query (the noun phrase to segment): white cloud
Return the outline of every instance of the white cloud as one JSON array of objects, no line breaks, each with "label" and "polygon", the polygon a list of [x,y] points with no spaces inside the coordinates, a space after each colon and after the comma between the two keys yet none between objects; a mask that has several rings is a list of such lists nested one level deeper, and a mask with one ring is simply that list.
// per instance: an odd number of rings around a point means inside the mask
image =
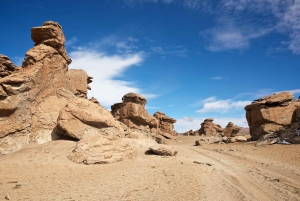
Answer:
[{"label": "white cloud", "polygon": [[261,98],[265,96],[271,95],[275,93],[277,94],[278,93],[285,92],[289,92],[295,95],[295,94],[299,94],[300,93],[300,89],[285,90],[281,91],[276,91],[273,89],[262,89],[256,92],[252,92],[242,93],[238,94],[235,98],[246,97],[244,96],[252,97],[252,99],[257,99]]},{"label": "white cloud", "polygon": [[220,80],[224,78],[222,77],[212,77],[209,79],[216,80]]},{"label": "white cloud", "polygon": [[209,97],[203,101],[203,108],[199,110],[196,111],[200,113],[213,112],[218,112],[222,113],[226,112],[230,109],[236,109],[234,110],[241,109],[242,109],[247,105],[251,103],[251,101],[234,101],[230,99],[222,100],[217,100],[216,97]]},{"label": "white cloud", "polygon": [[90,76],[94,77],[93,81],[90,85],[92,90],[88,92],[89,97],[95,97],[99,100],[101,105],[109,107],[113,104],[121,101],[121,99],[126,93],[133,92],[141,94],[147,98],[152,98],[157,95],[151,94],[143,94],[141,90],[133,85],[134,83],[121,80],[115,78],[122,76],[125,70],[135,65],[139,65],[143,60],[142,54],[131,54],[120,56],[115,55],[111,56],[107,56],[105,53],[94,51],[95,50],[80,49],[70,53],[70,57],[72,58],[72,62],[70,66],[71,69],[84,69]]},{"label": "white cloud", "polygon": [[70,46],[74,44],[78,41],[77,37],[72,37],[71,39],[66,41],[65,44],[66,48],[68,46]]},{"label": "white cloud", "polygon": [[[201,125],[201,123],[207,118],[198,118],[184,117],[180,119],[177,119],[177,121],[174,126],[175,130],[178,132],[185,132],[191,130],[191,129],[195,131],[196,130],[200,129]],[[248,125],[247,121],[245,117],[240,117],[242,118],[214,118],[214,123],[221,125],[224,129],[228,123],[228,122],[232,122],[236,125],[242,127],[248,127]]]}]

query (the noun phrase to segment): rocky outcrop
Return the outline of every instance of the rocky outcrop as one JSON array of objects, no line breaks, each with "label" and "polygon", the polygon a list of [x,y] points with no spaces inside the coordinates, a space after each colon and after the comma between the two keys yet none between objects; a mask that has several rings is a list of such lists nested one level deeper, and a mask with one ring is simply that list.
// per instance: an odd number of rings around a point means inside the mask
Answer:
[{"label": "rocky outcrop", "polygon": [[0,128],[6,128],[0,130],[0,153],[8,153],[16,150],[33,141],[41,143],[57,138],[60,132],[56,127],[56,121],[59,111],[66,103],[67,99],[57,94],[58,88],[63,88],[69,90],[73,90],[72,82],[65,77],[68,70],[68,65],[71,61],[65,50],[64,44],[65,40],[63,34],[61,26],[54,22],[49,21],[44,23],[42,27],[36,27],[32,28],[32,38],[35,43],[34,47],[27,51],[21,68],[17,70],[12,71],[10,75],[0,78],[0,91],[1,95],[0,102]]},{"label": "rocky outcrop", "polygon": [[[245,107],[246,112],[246,116],[250,130],[250,133],[253,139],[253,140],[257,140],[261,137],[272,134],[276,132],[275,136],[281,135],[287,132],[283,131],[291,127],[296,127],[292,129],[296,129],[297,125],[296,124],[300,123],[299,118],[299,110],[300,104],[299,99],[293,101],[293,95],[288,92],[284,92],[275,94],[261,98],[252,102],[253,103]],[[296,136],[295,130],[287,137],[291,139]],[[280,129],[282,133],[280,135]]]},{"label": "rocky outcrop", "polygon": [[237,136],[239,132],[242,129],[238,126],[234,125],[234,123],[230,122],[228,124],[223,131],[224,136],[229,137],[233,137]]},{"label": "rocky outcrop", "polygon": [[111,106],[111,112],[114,117],[126,125],[130,128],[140,129],[143,130],[147,129],[156,128],[158,127],[158,120],[152,116],[146,111],[145,106],[147,102],[145,98],[142,96],[138,94],[133,93],[129,93],[124,95],[122,99],[122,103],[117,103]]},{"label": "rocky outcrop", "polygon": [[124,137],[124,129],[119,121],[113,118],[113,117],[109,111],[101,106],[93,103],[86,99],[80,98],[74,98],[69,100],[65,107],[61,109],[57,120],[57,124],[58,128],[64,132],[67,136],[77,140],[85,139],[86,137],[95,135],[97,136],[101,135],[113,137]]},{"label": "rocky outcrop", "polygon": [[93,78],[87,74],[84,70],[80,69],[70,69],[66,74],[66,75],[70,80],[74,88],[72,88],[72,92],[78,97],[87,98],[87,90],[91,90],[91,88],[88,84],[92,83],[92,80]]},{"label": "rocky outcrop", "polygon": [[207,118],[209,119],[205,119],[203,123],[201,123],[201,127],[198,131],[199,136],[200,135],[213,136],[218,136],[222,135],[223,129],[220,125],[214,123],[213,120],[215,119],[211,118]]},{"label": "rocky outcrop", "polygon": [[9,57],[8,57],[4,55],[0,54],[0,78],[3,77],[10,75],[13,71],[17,68],[15,64],[10,61]]},{"label": "rocky outcrop", "polygon": [[167,133],[173,135],[174,137],[177,133],[174,129],[174,123],[176,123],[176,120],[170,117],[165,115],[163,112],[158,111],[153,115],[157,120],[158,118],[159,123],[158,124],[158,128],[159,128],[161,132]]}]

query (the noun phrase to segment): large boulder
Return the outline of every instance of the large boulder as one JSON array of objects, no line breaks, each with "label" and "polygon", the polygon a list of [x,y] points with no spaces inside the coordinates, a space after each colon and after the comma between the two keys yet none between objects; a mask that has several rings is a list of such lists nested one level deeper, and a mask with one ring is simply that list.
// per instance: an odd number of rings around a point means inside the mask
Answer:
[{"label": "large boulder", "polygon": [[239,132],[242,129],[238,126],[234,125],[234,123],[230,122],[229,122],[227,126],[224,128],[223,132],[224,136],[229,137],[233,137],[237,136]]},{"label": "large boulder", "polygon": [[124,95],[122,99],[122,103],[117,103],[111,106],[111,112],[114,117],[126,125],[130,128],[140,129],[142,130],[146,129],[157,128],[158,126],[158,120],[154,117],[149,114],[145,108],[146,103],[147,103],[146,99],[142,96],[138,94],[133,93],[129,93]]},{"label": "large boulder", "polygon": [[174,129],[174,123],[176,123],[176,120],[170,117],[165,115],[163,112],[159,111],[158,111],[156,112],[155,112],[153,116],[157,119],[158,119],[159,122],[158,127],[159,128],[161,132],[168,133],[172,135],[176,135],[177,133]]},{"label": "large boulder", "polygon": [[78,163],[91,164],[100,164],[117,162],[135,157],[137,153],[137,146],[134,141],[128,138],[122,138],[109,136],[97,135],[92,136],[88,136],[87,138],[81,140],[77,143],[76,147],[73,151],[68,157],[71,161]]},{"label": "large boulder", "polygon": [[86,99],[80,98],[75,97],[68,102],[65,107],[62,108],[60,112],[57,120],[57,124],[58,128],[64,132],[68,136],[77,140],[80,140],[92,135],[99,135],[114,136],[124,137],[124,129],[119,121],[116,120],[107,109]]},{"label": "large boulder", "polygon": [[281,93],[270,95],[254,101],[249,105],[245,107],[246,112],[246,116],[250,130],[250,133],[254,141],[258,139],[262,136],[268,134],[274,133],[274,132],[290,126],[294,123],[298,121],[297,114],[298,109],[299,111],[300,104],[299,100],[293,100],[293,95],[288,92],[281,92]]}]

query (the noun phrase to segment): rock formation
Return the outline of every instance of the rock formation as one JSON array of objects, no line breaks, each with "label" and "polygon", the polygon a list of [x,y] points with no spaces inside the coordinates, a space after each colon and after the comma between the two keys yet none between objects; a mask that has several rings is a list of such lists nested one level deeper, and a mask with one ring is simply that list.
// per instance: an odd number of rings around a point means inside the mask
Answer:
[{"label": "rock formation", "polygon": [[[138,129],[144,129],[151,133],[151,129],[155,132],[158,126],[158,120],[150,115],[145,109],[146,99],[140,95],[131,93],[124,95],[122,104],[115,104],[111,113],[100,105],[95,98],[87,100],[87,92],[90,88],[88,84],[92,82],[92,78],[83,70],[67,70],[71,60],[68,56],[64,45],[65,39],[60,24],[48,20],[40,27],[31,28],[31,37],[36,45],[27,52],[21,67],[16,67],[5,55],[0,55],[0,154],[5,154],[15,151],[32,142],[42,143],[61,138],[72,139],[78,141],[73,151],[69,156],[70,160],[79,163],[92,164],[116,162],[136,155],[138,147],[146,147],[158,144],[154,140],[146,138]],[[116,120],[111,114],[116,114]],[[166,138],[160,138],[161,143]],[[153,136],[157,139],[162,136]],[[135,131],[129,130],[136,127]]]},{"label": "rock formation", "polygon": [[288,92],[283,92],[276,94],[270,95],[254,101],[249,105],[245,107],[246,112],[246,116],[250,130],[250,133],[253,139],[256,140],[272,135],[276,136],[280,136],[287,139],[292,140],[296,135],[296,129],[298,129],[300,125],[300,117],[299,119],[300,111],[300,99],[293,100],[293,95]]},{"label": "rock formation", "polygon": [[175,131],[174,130],[174,123],[176,123],[176,120],[170,117],[166,116],[163,112],[157,111],[153,116],[157,119],[159,120],[158,128],[159,128],[161,132],[168,133],[174,136],[178,133]]},{"label": "rock formation", "polygon": [[198,131],[199,136],[200,135],[213,136],[218,136],[222,135],[223,129],[220,125],[213,123],[214,118],[207,118],[209,119],[205,119],[203,123],[201,123],[201,127]]},{"label": "rock formation", "polygon": [[233,137],[237,136],[239,132],[242,129],[238,126],[234,125],[234,123],[230,122],[228,124],[223,131],[224,136],[229,137]]},{"label": "rock formation", "polygon": [[54,22],[49,21],[44,23],[42,27],[35,27],[31,29],[32,33],[32,38],[35,44],[34,47],[27,51],[21,68],[13,71],[8,75],[0,79],[0,91],[1,95],[0,104],[0,128],[6,128],[0,130],[0,153],[8,153],[16,150],[28,143],[34,141],[41,143],[54,139],[59,135],[60,131],[56,129],[56,121],[60,108],[66,104],[67,100],[56,93],[60,87],[72,91],[72,83],[66,76],[71,59],[67,55],[64,45],[65,39],[60,25]]},{"label": "rock formation", "polygon": [[158,127],[158,120],[152,116],[146,111],[145,106],[147,102],[145,98],[142,96],[138,94],[134,93],[129,93],[124,95],[122,99],[122,103],[117,103],[111,106],[111,112],[114,117],[126,125],[130,128],[145,130]]},{"label": "rock formation", "polygon": [[10,75],[17,67],[16,68],[15,64],[10,61],[9,57],[8,57],[4,55],[0,54],[0,78],[3,77]]}]

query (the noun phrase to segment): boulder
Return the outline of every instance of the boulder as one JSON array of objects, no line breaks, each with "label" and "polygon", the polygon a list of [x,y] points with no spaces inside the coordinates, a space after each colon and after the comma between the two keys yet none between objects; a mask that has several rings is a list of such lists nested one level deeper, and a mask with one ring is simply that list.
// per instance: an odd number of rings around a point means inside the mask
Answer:
[{"label": "boulder", "polygon": [[222,135],[223,129],[220,125],[213,123],[214,118],[207,118],[209,119],[205,119],[203,123],[201,123],[201,127],[198,131],[199,135],[212,136],[216,136],[218,137]]},{"label": "boulder", "polygon": [[158,111],[156,112],[155,112],[153,116],[157,119],[158,119],[159,122],[158,127],[159,128],[161,132],[168,133],[174,136],[178,133],[175,131],[174,130],[174,123],[176,123],[176,120],[170,117],[165,115],[163,112]]},{"label": "boulder", "polygon": [[245,107],[246,112],[246,116],[250,130],[251,135],[253,140],[257,140],[260,136],[268,134],[273,133],[284,128],[290,127],[294,123],[298,122],[297,117],[298,112],[300,105],[299,100],[293,100],[293,95],[288,92],[281,92],[281,93],[270,95],[254,101],[253,103]]},{"label": "boulder", "polygon": [[244,136],[236,136],[235,139],[236,142],[247,142],[247,138]]},{"label": "boulder", "polygon": [[124,95],[122,99],[123,103],[117,103],[111,106],[111,112],[114,117],[115,118],[120,121],[126,125],[130,128],[134,128],[143,130],[147,129],[156,128],[158,127],[158,120],[154,117],[153,117],[146,111],[145,106],[147,102],[145,98],[142,96],[138,94],[133,93],[129,93]]},{"label": "boulder", "polygon": [[241,129],[241,128],[235,125],[233,124],[235,123],[229,122],[227,126],[224,128],[223,132],[224,136],[229,137],[233,137],[237,136],[239,132]]},{"label": "boulder", "polygon": [[173,150],[173,148],[167,145],[159,144],[154,146],[153,146],[149,148],[151,151],[158,155],[165,156],[175,156],[177,153],[177,151]]},{"label": "boulder", "polygon": [[73,151],[68,157],[72,161],[77,163],[92,164],[101,164],[112,163],[121,161],[125,159],[129,159],[135,157],[137,153],[137,147],[131,139],[115,137],[99,135],[94,135],[81,140],[77,143],[76,147]]}]

